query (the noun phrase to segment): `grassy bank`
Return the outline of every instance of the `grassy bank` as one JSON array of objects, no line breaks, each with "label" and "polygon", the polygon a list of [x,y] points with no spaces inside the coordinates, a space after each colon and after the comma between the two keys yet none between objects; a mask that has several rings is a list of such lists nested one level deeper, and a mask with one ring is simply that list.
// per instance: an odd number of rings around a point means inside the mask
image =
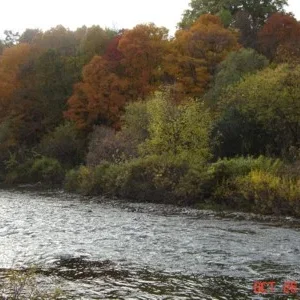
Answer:
[{"label": "grassy bank", "polygon": [[300,216],[300,178],[293,173],[297,165],[285,165],[279,160],[275,160],[261,156],[255,159],[250,157],[220,160],[214,163],[190,167],[188,165],[172,161],[166,157],[158,157],[152,156],[144,160],[138,159],[119,164],[103,164],[93,168],[83,166],[68,172],[65,181],[66,190],[80,193],[84,195],[96,195],[103,194],[121,198],[162,203],[169,203],[202,207],[222,207],[229,209],[265,214],[287,215]]},{"label": "grassy bank", "polygon": [[300,163],[287,164],[280,160],[260,156],[256,158],[250,157],[240,157],[229,159],[221,159],[212,163],[195,162],[192,165],[175,159],[169,156],[152,155],[145,158],[136,158],[128,161],[116,163],[110,162],[105,162],[94,167],[90,166],[80,166],[70,170],[65,170],[57,160],[45,157],[37,158],[36,160],[28,161],[14,170],[2,175],[2,183],[7,185],[28,184],[38,183],[43,186],[62,186],[65,190],[85,195],[105,195],[110,197],[123,198],[136,201],[174,204],[179,205],[189,205],[201,208],[218,208],[257,213],[263,214],[288,215],[300,217],[300,179],[299,175]]}]

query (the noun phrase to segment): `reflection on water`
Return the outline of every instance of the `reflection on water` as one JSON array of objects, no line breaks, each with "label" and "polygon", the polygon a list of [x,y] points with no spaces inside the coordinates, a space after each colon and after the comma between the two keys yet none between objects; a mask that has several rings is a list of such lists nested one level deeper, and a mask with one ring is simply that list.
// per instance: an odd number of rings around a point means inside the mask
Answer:
[{"label": "reflection on water", "polygon": [[[61,192],[15,191],[0,192],[0,254],[0,266],[2,275],[5,269],[13,269],[35,265],[42,285],[48,286],[59,284],[67,293],[69,299],[247,299],[253,299],[252,285],[255,280],[273,280],[281,284],[286,280],[294,280],[300,282],[300,244],[299,221],[290,219],[286,220],[270,219],[254,221],[250,215],[237,214],[227,217],[212,213],[161,205],[129,203],[93,198],[85,199]],[[263,299],[288,299],[283,295],[279,296],[269,295]]]}]

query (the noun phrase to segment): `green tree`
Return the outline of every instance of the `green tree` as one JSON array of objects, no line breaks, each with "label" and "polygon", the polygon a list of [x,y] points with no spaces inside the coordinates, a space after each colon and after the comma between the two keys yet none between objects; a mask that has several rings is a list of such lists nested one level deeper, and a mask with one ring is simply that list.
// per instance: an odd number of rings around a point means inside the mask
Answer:
[{"label": "green tree", "polygon": [[209,103],[209,104],[213,104],[217,102],[218,98],[223,94],[225,89],[229,86],[244,79],[245,75],[250,73],[254,73],[267,67],[269,62],[264,56],[258,53],[252,49],[245,49],[243,48],[238,51],[230,53],[224,61],[218,66],[216,75],[215,75],[212,87],[209,91],[205,96]]},{"label": "green tree", "polygon": [[102,55],[104,54],[109,43],[117,34],[118,33],[113,30],[109,29],[110,28],[103,29],[99,26],[91,26],[93,27],[86,28],[84,33],[81,38],[80,47],[80,51],[82,56],[83,55],[86,63],[87,63],[96,55]]},{"label": "green tree", "polygon": [[211,126],[211,118],[209,112],[203,108],[203,104],[192,100],[186,103],[176,106],[160,93],[159,93],[147,103],[149,116],[149,137],[140,147],[140,151],[142,155],[166,155],[171,156],[178,160],[192,164],[196,162],[206,161],[210,156],[210,151],[209,142]]},{"label": "green tree", "polygon": [[[292,147],[300,148],[300,67],[291,67],[287,65],[281,65],[276,68],[268,68],[257,73],[246,76],[245,80],[240,82],[228,90],[220,104],[221,111],[223,116],[231,110],[235,109],[242,117],[238,126],[244,126],[245,122],[253,122],[261,127],[261,129],[266,137],[263,149],[268,152],[276,154],[282,154]],[[252,135],[243,136],[248,145],[253,144]]]}]

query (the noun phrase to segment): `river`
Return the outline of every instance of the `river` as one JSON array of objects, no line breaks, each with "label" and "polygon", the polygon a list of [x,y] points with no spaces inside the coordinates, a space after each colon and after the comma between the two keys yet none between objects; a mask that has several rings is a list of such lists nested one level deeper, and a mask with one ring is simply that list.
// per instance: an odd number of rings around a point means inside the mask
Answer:
[{"label": "river", "polygon": [[[164,205],[135,203],[97,198],[86,198],[57,191],[38,191],[27,189],[0,190],[0,270],[24,268],[34,265],[40,270],[40,282],[46,286],[59,286],[68,295],[68,299],[288,299],[282,290],[282,285],[289,281],[300,282],[300,221],[289,218],[258,218],[245,214],[223,214]],[[257,298],[253,292],[254,281],[276,281],[276,294]]]}]

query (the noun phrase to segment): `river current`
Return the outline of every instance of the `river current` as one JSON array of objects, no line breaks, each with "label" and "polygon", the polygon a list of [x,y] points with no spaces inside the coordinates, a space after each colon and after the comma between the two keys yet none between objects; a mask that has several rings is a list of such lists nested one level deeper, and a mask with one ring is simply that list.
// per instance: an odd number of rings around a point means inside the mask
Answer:
[{"label": "river current", "polygon": [[[35,266],[40,272],[40,284],[46,287],[59,286],[66,294],[68,299],[298,299],[300,293],[290,298],[282,292],[282,285],[288,281],[298,282],[300,288],[300,221],[289,218],[259,218],[245,214],[223,214],[164,205],[135,203],[105,199],[97,197],[89,198],[68,194],[61,191],[39,191],[27,189],[0,190],[0,268],[2,273],[9,269],[19,269]],[[258,281],[276,281],[276,291],[271,295],[254,295],[253,284]]]}]

